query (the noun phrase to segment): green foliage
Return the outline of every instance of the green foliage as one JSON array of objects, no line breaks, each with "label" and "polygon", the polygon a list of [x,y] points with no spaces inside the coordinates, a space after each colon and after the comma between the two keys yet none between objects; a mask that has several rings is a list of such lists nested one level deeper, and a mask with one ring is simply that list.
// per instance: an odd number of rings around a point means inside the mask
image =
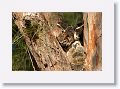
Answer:
[{"label": "green foliage", "polygon": [[38,25],[35,21],[25,20],[25,24],[26,28],[25,30],[29,37],[30,38],[32,38],[36,31],[37,31],[38,27]]},{"label": "green foliage", "polygon": [[23,39],[23,38],[18,29],[14,22],[12,24],[12,69],[13,71],[28,70],[30,71],[33,70],[30,58],[29,59],[28,49],[26,45],[24,40]]},{"label": "green foliage", "polygon": [[77,23],[82,23],[83,17],[83,13],[79,12],[65,12],[67,13],[63,13],[63,22],[66,23],[71,26],[76,26]]}]

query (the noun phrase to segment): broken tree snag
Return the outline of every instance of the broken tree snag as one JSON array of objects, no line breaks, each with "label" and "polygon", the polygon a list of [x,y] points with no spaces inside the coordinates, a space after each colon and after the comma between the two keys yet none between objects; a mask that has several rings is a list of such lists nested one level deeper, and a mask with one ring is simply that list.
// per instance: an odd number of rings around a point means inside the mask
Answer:
[{"label": "broken tree snag", "polygon": [[102,68],[102,13],[100,12],[91,12],[89,13],[84,13],[83,17],[84,21],[84,46],[87,53],[87,58],[85,60],[85,69],[89,71],[96,70],[101,70]]},{"label": "broken tree snag", "polygon": [[[57,22],[60,21],[60,16],[55,13],[37,13],[29,12],[31,13],[21,12],[14,12],[13,14],[15,18],[14,19],[15,22],[19,29],[19,30],[23,36],[24,40],[25,40],[26,44],[28,47],[33,58],[36,62],[36,63],[39,68],[39,70],[46,71],[66,71],[71,70],[71,67],[66,56],[66,54],[63,50],[58,41],[56,38],[59,34],[60,32],[61,34],[61,29],[56,26]],[[54,18],[55,18],[55,20],[51,19]],[[33,64],[35,63],[32,64],[35,66],[37,66]],[[37,69],[38,71],[38,68]]]}]

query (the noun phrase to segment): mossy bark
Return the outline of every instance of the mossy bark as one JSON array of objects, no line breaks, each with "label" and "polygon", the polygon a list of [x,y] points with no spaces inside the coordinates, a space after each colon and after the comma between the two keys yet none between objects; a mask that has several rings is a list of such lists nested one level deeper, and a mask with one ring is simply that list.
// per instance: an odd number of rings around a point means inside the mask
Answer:
[{"label": "mossy bark", "polygon": [[[33,63],[36,69],[36,70],[49,71],[64,71],[71,70],[71,66],[66,57],[66,54],[61,47],[56,38],[52,33],[53,29],[57,30],[61,29],[57,27],[56,24],[60,19],[61,18],[60,16],[53,13],[33,13],[29,16],[28,14],[30,13],[22,13],[18,12],[20,13],[13,13],[13,14],[15,17],[15,22],[23,36],[28,47],[33,57],[32,60],[35,60],[32,62],[36,62],[37,65],[34,64],[36,63]],[[29,20],[31,22],[28,24]],[[27,24],[26,22],[27,20]],[[52,19],[53,18],[55,19]]]}]

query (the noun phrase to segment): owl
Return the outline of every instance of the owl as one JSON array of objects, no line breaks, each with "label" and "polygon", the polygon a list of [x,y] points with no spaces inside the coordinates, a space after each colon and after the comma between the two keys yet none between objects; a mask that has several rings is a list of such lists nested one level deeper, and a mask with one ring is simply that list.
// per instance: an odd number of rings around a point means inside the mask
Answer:
[{"label": "owl", "polygon": [[72,46],[67,52],[67,57],[71,65],[71,68],[74,70],[83,70],[85,58],[86,58],[86,53],[84,48],[81,44],[80,41],[75,41],[72,45]]},{"label": "owl", "polygon": [[59,35],[57,38],[58,41],[65,52],[67,52],[71,47],[73,42],[74,43],[75,41],[79,41],[80,37],[80,33],[81,35],[83,28],[82,30],[82,26],[76,26],[78,27],[69,26],[65,28],[67,29],[65,29],[60,25],[62,24],[57,23],[57,25],[60,29],[61,27],[62,33],[60,34]]},{"label": "owl", "polygon": [[63,31],[62,32],[57,38],[58,41],[65,52],[69,51],[68,50],[71,46],[71,45],[74,41],[74,32],[73,28],[69,26],[70,27],[68,27]]}]

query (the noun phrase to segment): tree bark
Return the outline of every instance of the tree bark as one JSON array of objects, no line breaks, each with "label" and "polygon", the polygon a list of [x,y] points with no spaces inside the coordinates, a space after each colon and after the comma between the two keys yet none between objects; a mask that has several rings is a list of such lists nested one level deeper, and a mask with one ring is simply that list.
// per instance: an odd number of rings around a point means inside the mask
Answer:
[{"label": "tree bark", "polygon": [[85,60],[85,69],[90,71],[93,70],[101,70],[102,66],[102,13],[100,12],[93,12],[89,13],[84,13],[84,18],[83,16],[84,22],[84,47],[87,53],[87,58]]},{"label": "tree bark", "polygon": [[[71,70],[70,64],[67,59],[66,56],[66,54],[61,47],[56,38],[56,35],[60,33],[59,32],[61,29],[56,26],[56,23],[60,20],[60,16],[59,16],[54,13],[24,13],[20,12],[18,13],[13,13],[13,15],[15,18],[15,22],[23,36],[28,47],[33,57],[37,64],[38,65],[34,65],[36,68],[36,70],[48,71],[52,70],[51,71],[55,70],[53,71],[64,71]],[[26,31],[33,30],[31,33]],[[28,23],[28,22],[30,21],[30,27]],[[27,20],[27,24],[26,22]],[[36,25],[36,29],[35,27]],[[31,35],[32,33],[32,37]]]}]

